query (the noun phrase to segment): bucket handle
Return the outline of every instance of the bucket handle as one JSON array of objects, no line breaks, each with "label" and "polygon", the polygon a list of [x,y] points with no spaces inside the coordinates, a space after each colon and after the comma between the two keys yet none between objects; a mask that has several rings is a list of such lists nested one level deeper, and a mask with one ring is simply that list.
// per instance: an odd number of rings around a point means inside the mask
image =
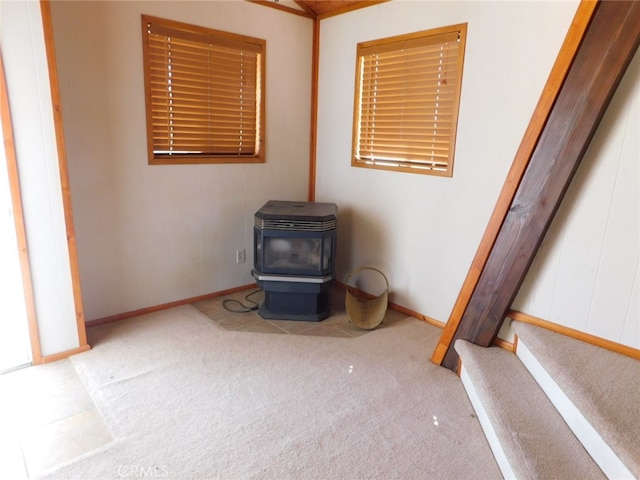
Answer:
[{"label": "bucket handle", "polygon": [[385,281],[387,291],[389,288],[389,283],[387,278],[384,273],[380,270],[374,267],[368,266],[362,266],[354,269],[348,274],[345,280],[345,285],[348,289],[349,286],[348,283],[352,276],[364,270],[370,270],[374,271],[378,273],[382,276]]}]

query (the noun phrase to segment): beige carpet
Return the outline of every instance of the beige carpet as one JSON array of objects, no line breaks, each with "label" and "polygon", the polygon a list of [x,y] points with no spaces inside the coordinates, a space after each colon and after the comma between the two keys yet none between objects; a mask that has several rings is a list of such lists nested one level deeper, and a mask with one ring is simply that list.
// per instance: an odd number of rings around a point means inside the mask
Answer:
[{"label": "beige carpet", "polygon": [[487,419],[505,458],[504,476],[523,480],[552,479],[585,479],[594,480],[607,478],[586,451],[525,367],[513,353],[498,347],[484,348],[462,340],[456,340],[455,347],[461,358],[465,372],[477,396],[477,400]]},{"label": "beige carpet", "polygon": [[[573,404],[581,413],[584,418],[601,436],[603,440],[635,478],[640,478],[640,362],[636,359],[565,336],[557,334],[549,330],[514,320],[512,327],[521,340],[535,356],[537,361],[551,377],[566,397],[566,402]],[[562,411],[566,416],[569,410]]]},{"label": "beige carpet", "polygon": [[409,317],[356,337],[283,335],[246,331],[228,331],[191,304],[89,330],[93,350],[73,357],[72,362],[116,440],[39,477],[45,479],[111,479],[130,478],[223,479],[500,479],[500,474],[460,381],[451,371],[434,365],[429,360],[441,330]]}]

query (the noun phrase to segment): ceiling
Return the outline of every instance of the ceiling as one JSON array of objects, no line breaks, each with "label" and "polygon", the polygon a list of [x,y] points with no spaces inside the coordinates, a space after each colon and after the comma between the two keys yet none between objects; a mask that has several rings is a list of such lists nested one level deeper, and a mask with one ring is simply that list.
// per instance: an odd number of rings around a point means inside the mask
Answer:
[{"label": "ceiling", "polygon": [[[361,8],[369,5],[373,2],[368,2],[360,0],[312,0],[308,1],[304,0],[296,0],[295,2],[305,10],[310,12],[317,16],[336,13],[338,10],[349,9],[354,7]],[[356,6],[359,4],[365,4],[361,6]]]},{"label": "ceiling", "polygon": [[248,0],[248,1],[279,9],[314,19],[319,19],[339,14],[389,1],[390,0]]}]

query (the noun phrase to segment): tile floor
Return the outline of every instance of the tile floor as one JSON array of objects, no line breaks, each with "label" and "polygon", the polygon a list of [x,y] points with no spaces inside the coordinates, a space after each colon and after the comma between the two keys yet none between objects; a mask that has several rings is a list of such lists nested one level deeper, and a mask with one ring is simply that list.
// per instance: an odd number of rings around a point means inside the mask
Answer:
[{"label": "tile floor", "polygon": [[[192,304],[197,308],[227,330],[265,333],[354,338],[365,334],[372,330],[363,330],[350,323],[345,307],[345,289],[336,287],[331,291],[330,300],[330,317],[321,321],[269,320],[262,318],[256,310],[242,311],[261,304],[265,294],[258,290],[245,291]],[[408,316],[388,308],[381,324],[376,328],[383,328],[402,318]]]},{"label": "tile floor", "polygon": [[25,479],[97,448],[111,441],[112,437],[70,361],[66,359],[49,364],[21,369],[0,376],[0,478],[16,480]]},{"label": "tile floor", "polygon": [[[112,436],[68,358],[54,363],[17,370],[0,376],[0,479],[24,480],[102,446],[113,440]],[[193,305],[227,330],[281,334],[327,336],[353,338],[366,334],[371,330],[361,330],[350,323],[344,305],[345,291],[336,287],[331,293],[331,317],[319,322],[276,320],[265,320],[255,311],[236,313],[228,310],[242,310],[242,305],[251,306],[250,300],[261,304],[263,292],[247,297],[252,291],[246,291],[197,303]],[[392,310],[388,309],[379,329],[407,316]],[[88,334],[91,340],[91,330]]]}]

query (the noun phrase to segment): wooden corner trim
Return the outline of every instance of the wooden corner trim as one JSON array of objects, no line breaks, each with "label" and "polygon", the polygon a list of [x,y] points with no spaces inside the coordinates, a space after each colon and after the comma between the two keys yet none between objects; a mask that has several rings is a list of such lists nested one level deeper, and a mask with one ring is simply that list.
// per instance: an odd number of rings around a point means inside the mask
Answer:
[{"label": "wooden corner trim", "polygon": [[320,21],[315,18],[313,26],[312,60],[311,97],[311,111],[310,134],[309,182],[308,187],[308,200],[311,202],[315,201],[316,185],[317,157],[317,124],[319,72],[319,58],[320,36]]},{"label": "wooden corner trim", "polygon": [[147,314],[179,306],[219,297],[246,290],[257,287],[255,282],[250,284],[244,285],[225,290],[202,295],[148,307],[109,316],[94,319],[86,322],[86,327],[90,328],[105,324],[111,323],[129,318]]},{"label": "wooden corner trim", "polygon": [[6,164],[16,236],[24,297],[31,352],[32,362],[38,364],[42,362],[41,349],[35,304],[24,218],[19,177],[8,94],[2,56],[0,51],[0,113],[4,147],[6,155]]},{"label": "wooden corner trim", "polygon": [[73,295],[76,319],[76,324],[79,346],[83,348],[88,346],[87,341],[83,309],[76,241],[71,199],[71,194],[68,171],[61,103],[54,42],[52,18],[49,0],[41,0],[40,4],[47,60],[49,73],[50,85],[58,159],[67,241]]},{"label": "wooden corner trim", "polygon": [[[445,326],[444,322],[435,319],[403,306],[389,301],[388,303],[388,307],[394,310],[423,321],[431,325],[441,329]],[[369,293],[350,286],[349,288],[354,291],[360,296],[367,298],[374,298],[374,295],[369,294]],[[345,290],[347,289],[347,285],[344,283],[339,281],[335,281],[336,286]]]},{"label": "wooden corner trim", "polygon": [[492,342],[492,345],[509,351],[513,353],[515,353],[516,345],[515,340],[513,343],[508,341],[501,338],[496,337]]},{"label": "wooden corner trim", "polygon": [[394,310],[412,317],[416,318],[425,322],[442,330],[445,326],[445,323],[405,307],[389,301],[389,307]]},{"label": "wooden corner trim", "polygon": [[640,360],[640,349],[638,349],[609,340],[584,332],[548,321],[519,311],[511,310],[507,316],[512,319],[547,329],[556,333],[566,336],[627,356]]},{"label": "wooden corner trim", "polygon": [[[85,345],[77,348],[51,355],[43,356],[40,363],[41,364],[51,363],[60,360],[67,358],[72,355],[74,355],[85,352],[90,350],[90,345]],[[35,362],[32,363],[36,364]]]}]

